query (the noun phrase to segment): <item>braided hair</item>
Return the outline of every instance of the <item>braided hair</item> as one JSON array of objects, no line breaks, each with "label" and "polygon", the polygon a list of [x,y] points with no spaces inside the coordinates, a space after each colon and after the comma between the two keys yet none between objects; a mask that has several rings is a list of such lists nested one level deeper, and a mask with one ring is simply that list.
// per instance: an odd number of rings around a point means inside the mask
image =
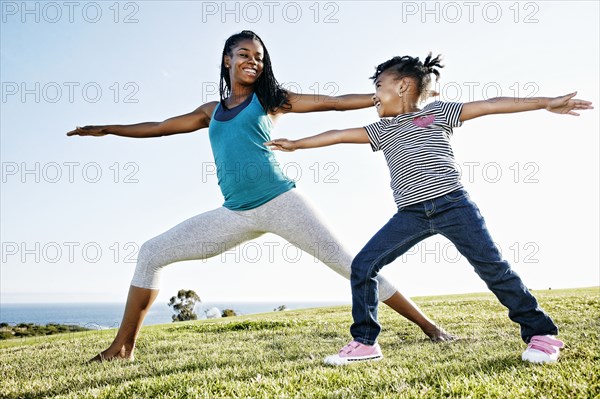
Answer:
[{"label": "braided hair", "polygon": [[288,109],[291,107],[288,97],[288,93],[282,88],[274,77],[269,54],[261,38],[253,32],[248,30],[245,30],[229,37],[225,43],[221,59],[221,69],[219,89],[220,93],[220,104],[225,107],[225,100],[231,93],[231,83],[229,74],[229,70],[225,67],[224,60],[225,55],[232,56],[233,48],[240,42],[244,40],[255,40],[259,42],[263,48],[264,52],[263,61],[263,71],[257,80],[254,85],[254,90],[261,104],[266,112],[272,112],[280,108]]},{"label": "braided hair", "polygon": [[427,91],[431,81],[431,74],[435,75],[437,83],[440,76],[438,68],[443,68],[441,54],[432,59],[432,53],[430,52],[422,63],[418,57],[404,56],[397,56],[377,66],[375,74],[369,78],[375,82],[382,73],[388,70],[396,75],[397,80],[408,76],[416,81],[418,93],[420,98],[426,97]]}]

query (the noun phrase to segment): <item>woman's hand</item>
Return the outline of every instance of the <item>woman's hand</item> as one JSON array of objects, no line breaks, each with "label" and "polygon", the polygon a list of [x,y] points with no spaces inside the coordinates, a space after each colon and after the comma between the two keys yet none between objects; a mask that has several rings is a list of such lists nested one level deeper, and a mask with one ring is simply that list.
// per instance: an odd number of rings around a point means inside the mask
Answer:
[{"label": "woman's hand", "polygon": [[581,100],[572,98],[578,93],[575,92],[562,96],[550,99],[545,109],[551,112],[559,114],[567,114],[577,116],[579,116],[579,113],[573,111],[576,110],[580,110],[593,109],[590,101]]},{"label": "woman's hand", "polygon": [[278,150],[286,152],[291,152],[297,149],[296,141],[285,139],[287,138],[280,138],[278,139],[274,139],[264,143],[264,145],[269,147],[272,150]]},{"label": "woman's hand", "polygon": [[67,136],[72,136],[76,135],[81,136],[104,136],[108,134],[106,131],[105,126],[87,126],[81,127],[77,126],[76,129],[71,131],[67,133]]}]

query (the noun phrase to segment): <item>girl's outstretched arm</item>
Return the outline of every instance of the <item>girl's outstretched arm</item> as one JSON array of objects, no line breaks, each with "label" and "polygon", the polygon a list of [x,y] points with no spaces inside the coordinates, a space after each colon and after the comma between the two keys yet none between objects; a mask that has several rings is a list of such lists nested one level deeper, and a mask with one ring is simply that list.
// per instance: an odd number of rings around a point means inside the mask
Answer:
[{"label": "girl's outstretched arm", "polygon": [[279,150],[289,152],[299,149],[304,149],[321,147],[343,143],[369,143],[369,139],[366,131],[364,127],[339,130],[332,130],[321,133],[317,135],[295,140],[291,140],[283,138],[270,140],[270,141],[263,143],[273,150]]},{"label": "girl's outstretched arm", "polygon": [[340,111],[361,109],[374,106],[373,99],[373,94],[352,94],[336,96],[303,94],[288,92],[291,108],[285,110],[281,108],[280,113],[292,112],[295,113],[302,113],[322,111]]},{"label": "girl's outstretched arm", "polygon": [[170,118],[160,122],[146,122],[129,125],[107,125],[76,127],[76,129],[67,133],[68,137],[76,135],[83,136],[104,136],[108,134],[127,137],[139,138],[158,137],[175,134],[192,132],[202,128],[208,127],[212,113],[217,102],[205,103],[190,113]]},{"label": "girl's outstretched arm", "polygon": [[521,98],[502,97],[481,101],[470,102],[463,105],[460,121],[464,121],[491,114],[512,113],[544,109],[554,113],[580,116],[575,110],[580,110],[593,109],[591,102],[572,98],[578,93],[574,92],[566,95],[554,98],[543,97]]}]

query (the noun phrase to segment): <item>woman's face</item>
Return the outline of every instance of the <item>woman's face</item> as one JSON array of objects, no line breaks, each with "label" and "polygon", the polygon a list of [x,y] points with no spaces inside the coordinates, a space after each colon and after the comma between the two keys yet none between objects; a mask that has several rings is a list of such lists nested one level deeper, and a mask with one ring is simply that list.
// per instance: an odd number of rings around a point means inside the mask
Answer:
[{"label": "woman's face", "polygon": [[264,51],[262,45],[257,40],[244,40],[237,43],[231,52],[231,56],[227,55],[224,58],[225,65],[229,70],[229,74],[231,82],[237,82],[244,85],[253,85],[263,72],[263,66]]}]

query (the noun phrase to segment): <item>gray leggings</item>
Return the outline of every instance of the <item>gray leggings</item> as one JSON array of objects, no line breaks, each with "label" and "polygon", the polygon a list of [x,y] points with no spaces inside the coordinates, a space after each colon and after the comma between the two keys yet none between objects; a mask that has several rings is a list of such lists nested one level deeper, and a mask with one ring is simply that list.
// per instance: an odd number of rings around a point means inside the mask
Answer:
[{"label": "gray leggings", "polygon": [[[266,233],[273,233],[281,237],[300,249],[314,256],[333,270],[350,280],[352,257],[321,221],[320,217],[306,199],[293,189],[256,208],[244,211],[233,211],[223,207],[195,216],[181,223],[162,234],[147,241],[140,248],[136,268],[131,285],[151,289],[159,289],[159,274],[163,267],[178,261],[206,259],[220,254],[242,243],[258,237]],[[378,276],[379,288],[379,299],[383,301],[388,299],[397,291],[384,277]]]}]

